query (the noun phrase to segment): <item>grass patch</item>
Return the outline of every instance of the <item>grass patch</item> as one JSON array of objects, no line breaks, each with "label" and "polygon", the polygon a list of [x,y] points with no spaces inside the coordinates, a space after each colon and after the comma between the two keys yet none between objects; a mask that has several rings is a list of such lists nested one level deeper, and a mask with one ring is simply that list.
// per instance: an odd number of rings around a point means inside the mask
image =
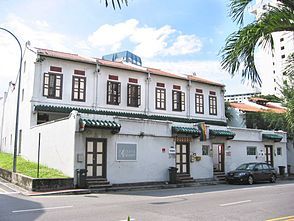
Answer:
[{"label": "grass patch", "polygon": [[[17,160],[17,164],[16,168],[18,173],[35,178],[37,178],[37,163],[26,160],[18,155]],[[39,178],[68,178],[63,173],[55,169],[49,168],[45,166],[41,165],[40,164]],[[0,152],[0,167],[7,170],[12,171],[13,165],[13,155],[8,153]]]}]

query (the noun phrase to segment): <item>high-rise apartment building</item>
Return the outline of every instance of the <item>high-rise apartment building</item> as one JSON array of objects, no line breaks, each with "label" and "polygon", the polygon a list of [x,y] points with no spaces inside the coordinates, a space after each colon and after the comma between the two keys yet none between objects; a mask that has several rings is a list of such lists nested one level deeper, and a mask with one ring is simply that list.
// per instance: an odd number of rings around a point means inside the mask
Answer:
[{"label": "high-rise apartment building", "polygon": [[[272,34],[273,38],[274,46],[274,50],[268,49],[264,49],[259,51],[256,61],[257,68],[262,79],[263,83],[261,89],[261,94],[274,94],[281,97],[280,89],[285,79],[284,73],[285,63],[289,54],[294,53],[294,32],[277,32]],[[251,12],[255,15],[257,19],[272,6],[276,6],[281,3],[277,0],[256,0],[256,4],[251,8]]]}]

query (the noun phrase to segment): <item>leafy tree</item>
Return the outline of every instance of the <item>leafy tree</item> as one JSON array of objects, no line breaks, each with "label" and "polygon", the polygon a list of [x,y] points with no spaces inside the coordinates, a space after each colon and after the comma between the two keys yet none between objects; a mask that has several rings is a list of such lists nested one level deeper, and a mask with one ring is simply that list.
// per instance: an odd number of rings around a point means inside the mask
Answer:
[{"label": "leafy tree", "polygon": [[105,2],[106,7],[108,7],[110,3],[112,5],[113,9],[116,9],[117,5],[121,10],[121,7],[124,3],[127,7],[128,5],[128,0],[104,0]]},{"label": "leafy tree", "polygon": [[287,118],[287,113],[283,113],[265,112],[247,112],[246,115],[246,127],[249,128],[259,129],[270,130],[282,130],[287,132],[288,134],[288,138],[293,139],[294,135],[294,131],[290,128]]},{"label": "leafy tree", "polygon": [[[272,33],[283,31],[294,31],[294,0],[280,0],[281,4],[277,6],[269,6],[269,10],[266,12],[259,18],[255,21],[244,26],[243,24],[245,11],[253,0],[230,0],[230,15],[235,22],[240,25],[240,29],[229,36],[226,40],[225,46],[220,52],[222,59],[221,64],[222,68],[228,71],[233,76],[239,73],[240,69],[243,79],[249,79],[253,84],[257,84],[261,85],[261,79],[256,69],[254,57],[256,47],[260,46],[264,48],[269,45],[273,48],[273,44]],[[293,60],[289,60],[290,66],[294,67],[294,58]]]},{"label": "leafy tree", "polygon": [[282,91],[284,98],[284,104],[287,108],[286,117],[287,124],[290,131],[294,134],[294,72],[294,68],[288,72],[286,72],[287,80],[284,81],[284,85],[282,89]]}]

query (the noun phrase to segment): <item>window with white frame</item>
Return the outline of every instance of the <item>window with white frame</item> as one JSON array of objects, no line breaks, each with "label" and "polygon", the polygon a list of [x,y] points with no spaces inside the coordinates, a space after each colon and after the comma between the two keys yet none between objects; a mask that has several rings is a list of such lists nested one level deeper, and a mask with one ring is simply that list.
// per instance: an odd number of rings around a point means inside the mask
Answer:
[{"label": "window with white frame", "polygon": [[250,155],[248,156],[252,155],[256,155],[256,149],[258,149],[254,146],[248,146],[247,149],[247,155]]},{"label": "window with white frame", "polygon": [[135,143],[117,143],[116,146],[116,160],[119,161],[136,161],[137,159],[137,144]]}]

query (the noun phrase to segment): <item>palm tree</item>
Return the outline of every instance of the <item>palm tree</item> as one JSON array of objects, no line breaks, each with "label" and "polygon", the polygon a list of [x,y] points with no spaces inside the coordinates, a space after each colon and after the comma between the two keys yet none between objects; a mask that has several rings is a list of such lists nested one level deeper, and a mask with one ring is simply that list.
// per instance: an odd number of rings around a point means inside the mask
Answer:
[{"label": "palm tree", "polygon": [[[272,33],[283,31],[294,31],[294,0],[280,0],[281,4],[277,6],[269,6],[269,10],[266,12],[259,18],[255,21],[245,26],[243,24],[244,13],[246,9],[253,0],[230,0],[230,15],[235,22],[240,25],[240,29],[229,36],[226,40],[225,46],[220,52],[222,59],[221,64],[222,68],[228,71],[233,76],[239,73],[240,69],[243,79],[248,79],[253,85],[257,84],[261,85],[261,79],[256,69],[255,64],[254,55],[256,47],[260,46],[264,48],[269,45],[274,48],[272,36]],[[293,63],[289,65],[293,67]]]},{"label": "palm tree", "polygon": [[116,5],[121,9],[122,4],[126,4],[127,7],[128,5],[128,0],[105,0],[105,4],[107,8],[110,3],[111,2],[113,9],[116,9]]}]

